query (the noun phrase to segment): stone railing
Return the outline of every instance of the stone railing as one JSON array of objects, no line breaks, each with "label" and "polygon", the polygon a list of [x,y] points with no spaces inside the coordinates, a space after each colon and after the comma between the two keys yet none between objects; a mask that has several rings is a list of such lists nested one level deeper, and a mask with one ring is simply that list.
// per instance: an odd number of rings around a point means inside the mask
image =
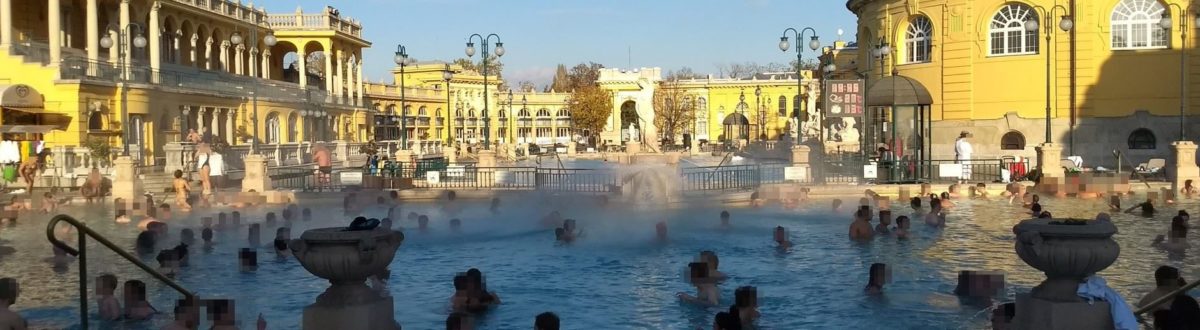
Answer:
[{"label": "stone railing", "polygon": [[356,37],[362,37],[361,33],[362,29],[361,24],[356,20],[342,17],[328,7],[320,14],[305,14],[299,8],[295,13],[283,14],[268,14],[267,21],[274,30],[332,30],[341,32]]},{"label": "stone railing", "polygon": [[251,6],[242,4],[241,1],[219,0],[172,0],[175,2],[189,5],[210,12],[252,23],[262,22],[267,15],[265,11],[261,8],[257,9]]},{"label": "stone railing", "polygon": [[[399,86],[390,84],[372,83],[364,83],[364,94],[369,95],[378,95],[395,97],[399,97],[401,94]],[[407,87],[403,89],[405,97],[424,98],[430,98],[445,101],[444,89],[424,88]]]}]

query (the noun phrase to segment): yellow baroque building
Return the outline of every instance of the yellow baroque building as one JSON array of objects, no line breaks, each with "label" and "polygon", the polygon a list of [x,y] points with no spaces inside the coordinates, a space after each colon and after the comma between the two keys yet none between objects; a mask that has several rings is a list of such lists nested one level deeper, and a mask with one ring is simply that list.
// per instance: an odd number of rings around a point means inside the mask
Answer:
[{"label": "yellow baroque building", "polygon": [[260,143],[275,144],[341,139],[365,142],[371,124],[366,112],[361,66],[362,50],[371,44],[362,38],[361,24],[328,8],[319,13],[268,14],[262,9],[227,0],[2,0],[0,8],[0,96],[0,130],[5,140],[44,140],[48,146],[80,146],[87,141],[128,147],[130,155],[147,165],[164,163],[166,143],[181,140],[192,129],[214,140],[240,145],[257,136]]},{"label": "yellow baroque building", "polygon": [[[858,17],[857,51],[844,53],[855,57],[849,66],[872,82],[892,75],[916,82],[928,91],[930,99],[932,159],[954,159],[953,142],[963,130],[974,134],[975,159],[1009,156],[1033,157],[1035,145],[1049,141],[1063,146],[1065,155],[1082,155],[1085,166],[1116,165],[1112,150],[1124,150],[1137,163],[1151,157],[1164,157],[1171,141],[1200,137],[1200,123],[1187,117],[1196,115],[1197,86],[1190,73],[1196,71],[1197,17],[1186,1],[1126,0],[849,0],[846,7]],[[877,130],[889,123],[874,123],[868,130]]]}]

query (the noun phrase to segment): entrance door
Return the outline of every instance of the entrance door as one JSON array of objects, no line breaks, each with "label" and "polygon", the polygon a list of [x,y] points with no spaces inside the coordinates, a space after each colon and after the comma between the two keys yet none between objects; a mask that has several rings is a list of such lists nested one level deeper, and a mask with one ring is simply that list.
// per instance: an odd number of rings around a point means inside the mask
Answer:
[{"label": "entrance door", "polygon": [[640,119],[637,113],[636,104],[634,101],[627,101],[621,105],[621,124],[620,129],[622,133],[622,142],[633,141],[641,141],[640,131],[641,133],[641,124]]}]

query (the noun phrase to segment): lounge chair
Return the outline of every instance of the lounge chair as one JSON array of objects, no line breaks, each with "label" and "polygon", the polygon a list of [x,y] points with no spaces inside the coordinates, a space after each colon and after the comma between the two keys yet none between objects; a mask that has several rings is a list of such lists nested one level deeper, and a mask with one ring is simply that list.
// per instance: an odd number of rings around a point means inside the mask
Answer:
[{"label": "lounge chair", "polygon": [[1161,158],[1153,158],[1144,163],[1142,163],[1137,166],[1135,172],[1146,177],[1158,177],[1164,180],[1168,179],[1165,167],[1166,165],[1166,160]]}]

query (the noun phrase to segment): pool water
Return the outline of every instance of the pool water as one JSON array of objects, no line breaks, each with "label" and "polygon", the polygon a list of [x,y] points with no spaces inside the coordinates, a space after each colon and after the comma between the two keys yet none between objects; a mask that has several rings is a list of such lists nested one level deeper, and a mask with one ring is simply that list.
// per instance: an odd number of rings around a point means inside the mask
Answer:
[{"label": "pool water", "polygon": [[[968,304],[951,295],[959,270],[997,270],[1007,273],[1005,301],[1039,283],[1044,275],[1020,261],[1013,251],[1012,226],[1025,216],[1025,209],[997,201],[962,201],[950,211],[947,228],[936,231],[915,220],[912,240],[878,237],[870,243],[852,243],[847,237],[850,215],[825,212],[828,201],[813,201],[808,211],[731,208],[733,229],[718,229],[718,209],[709,203],[660,211],[613,205],[603,209],[593,202],[538,195],[505,195],[501,215],[491,216],[486,201],[462,201],[463,232],[453,234],[440,204],[412,203],[401,205],[401,213],[418,212],[432,217],[427,233],[410,229],[390,268],[389,290],[395,299],[395,318],[407,329],[443,328],[454,275],[475,266],[484,272],[488,287],[500,296],[504,304],[476,318],[478,329],[529,329],[536,314],[551,310],[561,317],[564,329],[681,329],[710,328],[713,315],[732,304],[734,288],[748,284],[758,288],[762,329],[980,329],[988,327],[987,304]],[[246,227],[217,233],[212,249],[193,246],[191,264],[176,279],[205,299],[233,298],[242,328],[249,329],[260,312],[272,329],[299,329],[303,310],[329,283],[306,272],[294,259],[277,260],[269,248],[260,248],[257,272],[239,273],[236,251],[247,245]],[[77,263],[57,270],[45,259],[52,254],[44,233],[47,215],[30,215],[15,226],[0,228],[0,244],[18,251],[0,258],[0,277],[16,277],[23,291],[14,308],[27,318],[33,328],[78,328]],[[1154,236],[1165,232],[1176,207],[1164,207],[1154,219],[1120,214],[1114,216],[1122,249],[1118,262],[1100,274],[1132,304],[1153,288],[1153,270],[1163,264],[1179,267],[1190,280],[1197,260],[1196,254],[1170,255],[1149,246]],[[89,303],[95,328],[157,329],[171,321],[170,311],[179,295],[94,242],[89,242],[89,277],[109,271],[121,280],[138,279],[147,283],[152,305],[163,312],[150,322],[99,323],[94,303]],[[685,267],[703,250],[714,250],[720,257],[720,269],[730,276],[720,287],[722,307],[704,308],[679,302],[675,293],[696,291],[684,279]],[[90,226],[131,251],[137,231],[135,224],[113,224],[107,206],[73,207],[64,210],[87,220]],[[555,244],[552,230],[539,225],[541,216],[555,209],[576,220],[586,236],[568,247]],[[315,214],[313,222],[297,222],[292,235],[297,238],[304,229],[348,224],[335,200],[309,202]],[[1043,204],[1058,216],[1092,217],[1105,206],[1101,201],[1045,200]],[[881,297],[863,295],[870,263],[885,262],[892,268],[892,280]],[[170,220],[169,246],[173,246],[182,227],[198,227],[200,211]],[[786,226],[795,246],[787,251],[776,250],[770,238],[775,225]],[[654,222],[669,220],[669,243],[654,240]],[[257,221],[274,208],[241,210],[244,221]],[[274,236],[274,228],[262,228],[262,242],[267,245]],[[385,207],[364,211],[366,216],[385,217]],[[415,221],[397,220],[396,227],[414,228]],[[1196,201],[1185,201],[1183,208],[1198,210]]]}]

